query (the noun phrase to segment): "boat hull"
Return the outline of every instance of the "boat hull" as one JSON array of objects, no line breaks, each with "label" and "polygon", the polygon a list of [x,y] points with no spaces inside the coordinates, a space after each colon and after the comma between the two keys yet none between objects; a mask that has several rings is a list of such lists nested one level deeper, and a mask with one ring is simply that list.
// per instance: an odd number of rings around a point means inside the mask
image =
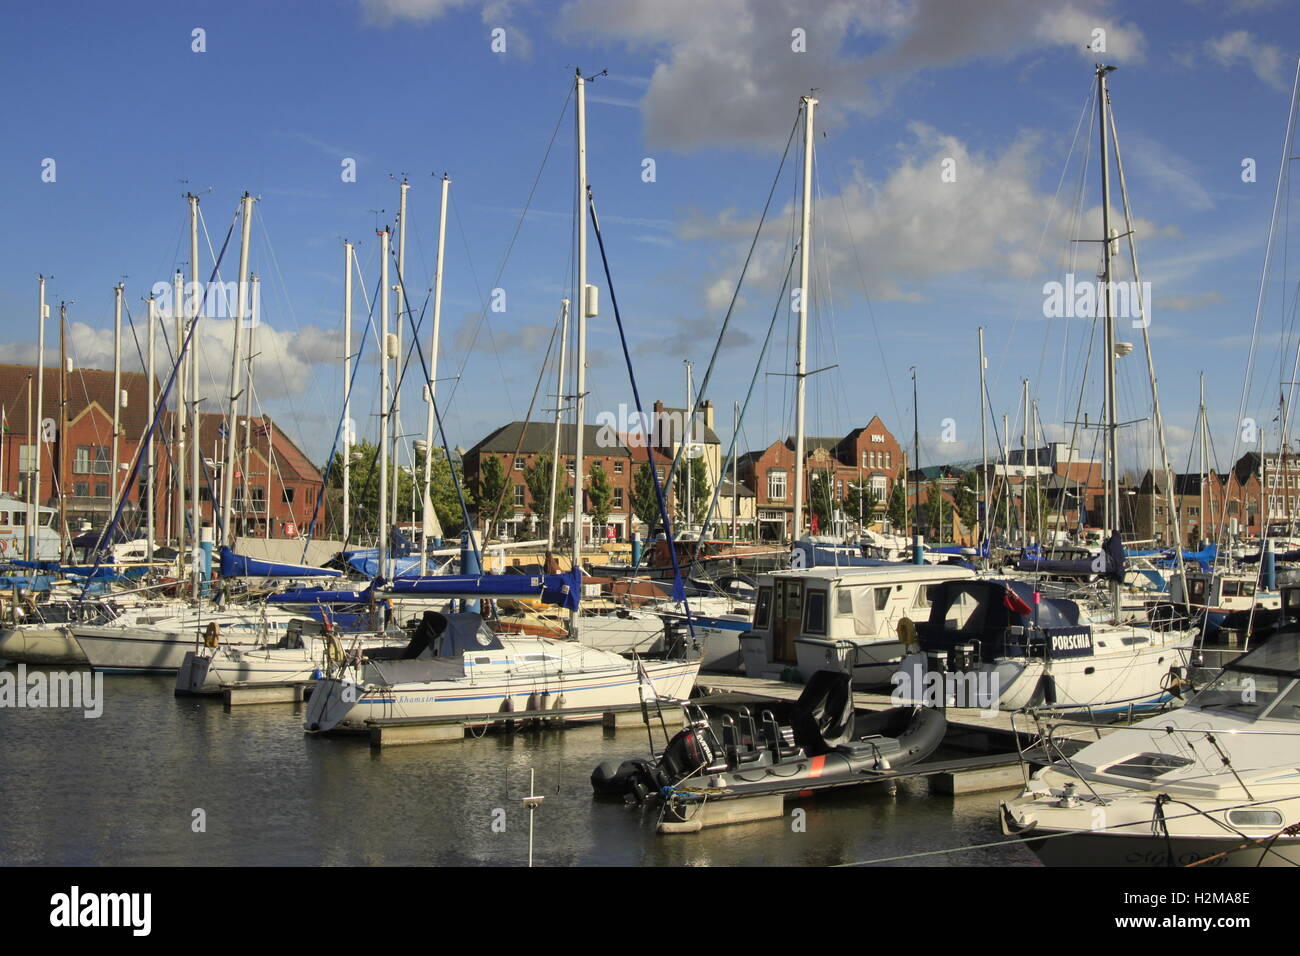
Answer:
[{"label": "boat hull", "polygon": [[[642,699],[642,682],[635,669],[608,669],[589,672],[532,677],[515,676],[511,679],[455,680],[361,688],[349,681],[333,678],[319,681],[310,702],[305,723],[306,730],[317,733],[366,731],[371,720],[410,719],[436,721],[462,719],[474,727],[508,719],[511,712],[547,708],[597,711],[565,718],[575,720],[600,720],[599,708],[615,709],[636,706]],[[699,670],[699,661],[647,662],[640,665],[660,698],[679,700],[689,697]],[[501,714],[500,718],[485,719],[485,714]]]},{"label": "boat hull", "polygon": [[0,632],[0,659],[11,662],[41,665],[81,664],[87,663],[86,655],[68,627],[60,626],[19,625]]}]

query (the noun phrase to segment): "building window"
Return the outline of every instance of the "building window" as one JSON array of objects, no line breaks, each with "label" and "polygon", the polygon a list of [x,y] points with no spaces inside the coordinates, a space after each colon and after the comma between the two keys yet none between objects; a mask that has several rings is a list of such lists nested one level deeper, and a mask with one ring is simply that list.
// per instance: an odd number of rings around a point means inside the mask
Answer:
[{"label": "building window", "polygon": [[885,464],[886,468],[892,468],[892,452],[887,451],[885,454]]},{"label": "building window", "polygon": [[768,499],[777,501],[786,499],[786,473],[784,470],[775,469],[768,471]]},{"label": "building window", "polygon": [[869,459],[868,452],[864,450],[862,453],[862,461],[861,466],[864,468],[868,467],[868,463]]},{"label": "building window", "polygon": [[613,488],[613,506],[620,509],[624,507],[624,490],[621,486]]},{"label": "building window", "polygon": [[514,501],[516,507],[521,508],[525,506],[525,485],[519,484],[514,486]]},{"label": "building window", "polygon": [[284,488],[282,491],[282,503],[289,504],[293,504],[295,499],[295,488]]},{"label": "building window", "polygon": [[513,463],[513,470],[520,471],[525,471],[525,463],[522,457],[515,457]]},{"label": "building window", "polygon": [[873,494],[879,501],[883,501],[887,496],[888,491],[887,486],[888,479],[884,476],[880,475],[873,475],[870,480],[870,487]]},{"label": "building window", "polygon": [[614,463],[614,474],[620,475],[624,473],[624,462],[621,460],[616,460]]},{"label": "building window", "polygon": [[108,490],[108,484],[105,482],[96,482],[94,486],[94,497],[102,499],[109,497]]},{"label": "building window", "polygon": [[89,486],[87,482],[79,481],[74,483],[74,497],[84,498],[89,497]]},{"label": "building window", "polygon": [[77,446],[74,453],[73,474],[90,474],[90,460],[91,450],[89,446]]},{"label": "building window", "polygon": [[35,466],[34,445],[20,445],[19,452],[19,471],[24,472],[34,471]]}]

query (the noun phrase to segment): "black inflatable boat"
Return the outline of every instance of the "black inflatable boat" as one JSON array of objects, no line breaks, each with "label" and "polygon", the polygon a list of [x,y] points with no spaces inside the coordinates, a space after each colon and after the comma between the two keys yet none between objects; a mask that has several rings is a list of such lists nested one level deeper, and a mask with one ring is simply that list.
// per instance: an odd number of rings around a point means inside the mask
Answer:
[{"label": "black inflatable boat", "polygon": [[824,671],[815,673],[796,702],[764,702],[756,718],[753,701],[741,695],[725,695],[688,705],[688,725],[674,736],[657,760],[605,761],[594,770],[591,780],[595,794],[643,801],[658,797],[671,805],[772,794],[796,793],[875,782],[928,757],[941,744],[947,728],[943,711],[919,707],[898,707],[871,714],[855,714],[849,673]]}]

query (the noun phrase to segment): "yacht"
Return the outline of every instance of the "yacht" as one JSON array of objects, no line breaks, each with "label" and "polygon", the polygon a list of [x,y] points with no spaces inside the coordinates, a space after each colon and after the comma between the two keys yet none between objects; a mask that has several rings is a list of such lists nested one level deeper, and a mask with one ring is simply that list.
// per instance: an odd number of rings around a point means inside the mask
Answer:
[{"label": "yacht", "polygon": [[1075,866],[1300,866],[1300,632],[1293,613],[1300,610],[1300,588],[1286,604],[1294,616],[1288,628],[1233,662],[1180,709],[1112,730],[1095,742],[1067,756],[1054,746],[1050,753],[1060,758],[1031,776],[1023,794],[1001,805],[1004,832],[1023,837],[1045,864]]},{"label": "yacht", "polygon": [[570,720],[600,720],[603,709],[631,707],[649,696],[675,701],[689,698],[699,669],[699,660],[633,660],[571,640],[493,632],[476,612],[464,612],[442,616],[427,612],[408,649],[351,656],[342,664],[332,665],[311,695],[304,726],[310,733],[367,732],[371,720],[396,718],[461,721],[470,726],[482,726],[506,719],[516,711],[573,709],[584,711]]}]

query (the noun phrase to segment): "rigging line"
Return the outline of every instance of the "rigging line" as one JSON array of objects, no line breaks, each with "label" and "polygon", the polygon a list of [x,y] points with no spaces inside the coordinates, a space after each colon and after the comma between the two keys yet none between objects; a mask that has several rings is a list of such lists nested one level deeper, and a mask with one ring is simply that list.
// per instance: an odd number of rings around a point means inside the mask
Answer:
[{"label": "rigging line", "polygon": [[839,189],[838,196],[854,258],[862,286],[863,295],[889,393],[897,421],[902,421],[902,415],[899,409],[896,393],[892,381],[884,347],[869,291],[866,282],[861,260],[844,197],[844,188],[833,165],[831,169]]},{"label": "rigging line", "polygon": [[[482,568],[482,557],[468,506],[456,468],[452,461],[451,447],[447,439],[442,415],[433,390],[433,379],[419,338],[419,334],[428,304],[427,296],[418,323],[412,310],[407,309],[407,319],[412,331],[412,344],[419,358],[424,378],[429,387],[429,403],[433,411],[448,467],[448,471],[460,506],[468,542],[478,566]],[[398,284],[404,300],[408,300],[402,270],[394,263]],[[426,454],[432,458],[433,449],[426,449]],[[394,250],[393,259],[397,259]]]},{"label": "rigging line", "polygon": [[[1089,91],[1084,101],[1069,152],[1050,205],[1047,218],[1040,235],[1034,258],[1035,270],[1041,259],[1044,245],[1069,164],[1068,157],[1073,154],[1078,141],[1078,136],[1084,125],[1084,117],[1089,115],[1089,103],[1093,100],[1092,85],[1090,80]],[[1021,320],[1022,306],[1018,304],[1014,313],[1012,326],[1007,338],[1008,346],[1002,350],[1002,356],[993,377],[995,386],[1000,382],[1000,377],[1010,352],[1010,343],[1014,341],[1016,328]],[[1026,277],[1023,289],[1027,290],[1032,280],[1032,273]],[[1023,290],[1017,301],[1022,303],[1026,297]]]},{"label": "rigging line", "polygon": [[[695,417],[707,391],[716,367],[726,333],[732,320],[741,289],[753,258],[784,167],[789,155],[791,144],[800,125],[802,109],[797,111],[789,136],[757,225],[733,292],[710,358],[687,415],[688,428],[694,430]],[[687,442],[683,441],[679,445],[666,479],[667,486],[672,487],[679,465],[685,452]]]},{"label": "rigging line", "polygon": [[[1300,60],[1298,60],[1279,169],[1266,246],[1264,262],[1258,287],[1251,342],[1238,410],[1239,427],[1244,419],[1257,347],[1275,238],[1275,233],[1282,197],[1284,180],[1288,179],[1288,163],[1293,149],[1297,104],[1300,100]],[[1234,432],[1234,441],[1230,458],[1235,461],[1242,428],[1238,427]],[[1267,535],[1266,525],[1262,530],[1261,540]],[[1264,458],[1261,451],[1261,465]],[[1222,524],[1226,529],[1226,521]]]},{"label": "rigging line", "polygon": [[[756,362],[738,419],[739,428],[733,430],[728,456],[729,468],[738,473],[737,460],[737,451],[740,433],[743,429],[746,414],[763,369],[763,360],[772,340],[778,318],[783,312],[783,306],[796,259],[797,249],[791,255],[783,281],[778,293],[769,325],[760,354]],[[715,489],[700,532],[699,540],[704,540],[707,536],[720,500],[721,486],[720,480]],[[757,502],[756,498],[755,510],[754,542],[757,543],[758,525]],[[697,554],[692,556],[691,571],[699,561],[698,549]],[[756,471],[754,479],[756,486],[760,479]],[[737,473],[735,480],[740,480]]]},{"label": "rigging line", "polygon": [[[512,416],[514,415],[514,404],[509,385],[511,379],[506,373],[501,360],[500,349],[497,344],[491,321],[486,321],[481,325],[487,332],[491,349],[500,373],[507,402]],[[480,300],[484,301],[473,264],[468,241],[459,212],[458,203],[453,198],[451,204],[459,235],[460,235],[470,273]],[[470,346],[462,358],[462,371],[473,348],[473,339]],[[449,407],[454,395],[455,386],[453,386],[453,393],[449,398]]]},{"label": "rigging line", "polygon": [[[548,159],[554,145],[568,108],[569,101],[573,94],[573,85],[569,83],[569,89],[544,154],[513,232],[493,283],[494,287],[498,287],[529,211]],[[480,326],[487,320],[488,303],[483,300],[480,289],[479,298],[483,304],[468,346],[463,353],[460,366],[448,400],[449,405],[453,400],[464,372],[465,366],[476,342]],[[475,281],[476,289],[479,284]]]},{"label": "rigging line", "polygon": [[[673,530],[668,515],[663,488],[660,484],[653,460],[653,452],[647,439],[646,447],[647,459],[655,489],[658,507],[664,530],[666,544],[673,568],[674,580],[672,595],[673,601],[682,603],[686,615],[690,641],[695,642],[695,632],[691,617],[689,600],[683,582],[675,545]],[[590,211],[592,227],[597,240],[621,344],[638,413],[641,421],[646,421],[628,345],[597,214],[592,190],[588,183],[586,200]],[[575,486],[575,502],[581,502],[582,488]],[[575,526],[574,535],[580,537],[581,529]]]},{"label": "rigging line", "polygon": [[[546,375],[551,352],[559,332],[561,320],[557,318],[547,348],[524,422],[515,450],[510,459],[510,467],[506,472],[507,477],[512,472],[520,452],[543,379]],[[493,513],[489,527],[496,527],[507,491],[515,487],[513,480],[506,478],[503,482]]]}]

